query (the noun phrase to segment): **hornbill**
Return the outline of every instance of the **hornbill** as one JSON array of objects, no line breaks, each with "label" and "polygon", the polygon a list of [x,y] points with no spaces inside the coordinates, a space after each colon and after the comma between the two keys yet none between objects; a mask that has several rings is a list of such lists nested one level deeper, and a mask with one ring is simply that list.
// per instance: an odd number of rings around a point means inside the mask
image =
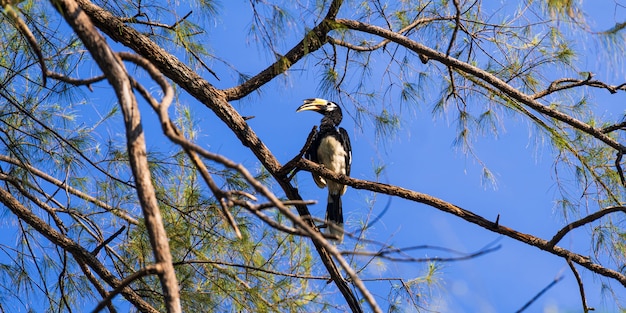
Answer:
[{"label": "hornbill", "polygon": [[[350,140],[345,129],[338,126],[342,120],[342,113],[340,108],[335,102],[317,98],[304,100],[304,104],[297,108],[296,112],[300,112],[308,110],[314,111],[323,115],[318,133],[314,137],[310,146],[304,156],[309,160],[322,165],[326,168],[338,174],[350,175],[351,160],[352,154]],[[313,174],[313,178],[318,187],[323,188],[328,186],[328,195],[326,215],[326,221],[327,233],[339,242],[343,240],[344,233],[343,226],[343,218],[341,196],[346,192],[347,186],[331,181],[326,181],[323,177]]]}]

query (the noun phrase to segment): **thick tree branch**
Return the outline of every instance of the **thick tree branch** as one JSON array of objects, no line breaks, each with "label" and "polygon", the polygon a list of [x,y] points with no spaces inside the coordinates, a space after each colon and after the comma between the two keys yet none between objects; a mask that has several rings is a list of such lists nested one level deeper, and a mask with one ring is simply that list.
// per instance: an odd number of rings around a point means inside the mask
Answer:
[{"label": "thick tree branch", "polygon": [[362,189],[385,194],[395,196],[427,205],[461,218],[471,223],[496,233],[498,233],[548,252],[555,255],[571,260],[597,274],[619,281],[622,285],[626,287],[626,275],[593,262],[589,258],[560,247],[552,245],[548,241],[529,234],[522,233],[498,223],[492,222],[472,212],[440,199],[421,193],[396,186],[380,183],[362,180],[335,174],[322,166],[305,159],[301,159],[298,165],[301,169],[312,172],[323,177],[349,186],[356,189]]},{"label": "thick tree branch", "polygon": [[328,39],[327,34],[333,29],[330,23],[336,16],[343,1],[341,0],[333,0],[325,17],[321,22],[308,32],[300,42],[275,62],[255,76],[238,86],[224,90],[226,97],[226,101],[230,101],[240,99],[254,91],[277,76],[285,72],[306,55],[317,50],[325,44]]},{"label": "thick tree branch", "polygon": [[[130,165],[136,185],[137,194],[141,205],[147,230],[153,250],[156,263],[164,269],[159,275],[164,295],[164,303],[168,312],[173,313],[181,312],[179,288],[172,263],[172,259],[169,247],[169,240],[165,231],[150,173],[147,157],[145,140],[140,115],[135,98],[132,92],[131,83],[125,68],[122,62],[107,45],[106,41],[96,30],[88,17],[73,0],[53,0],[53,4],[74,30],[90,53],[113,87],[123,112]],[[165,93],[163,102],[171,101],[173,97],[173,91]]]}]

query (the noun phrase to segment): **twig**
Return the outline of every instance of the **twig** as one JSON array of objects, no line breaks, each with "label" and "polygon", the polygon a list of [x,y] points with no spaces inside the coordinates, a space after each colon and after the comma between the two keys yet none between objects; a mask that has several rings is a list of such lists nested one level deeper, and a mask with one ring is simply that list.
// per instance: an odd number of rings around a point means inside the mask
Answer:
[{"label": "twig", "polygon": [[563,279],[563,275],[558,275],[560,276],[555,277],[555,279],[545,287],[531,299],[521,308],[517,311],[515,312],[518,313],[522,312],[525,310],[540,297],[557,283]]},{"label": "twig", "polygon": [[76,86],[86,85],[90,91],[93,91],[91,84],[107,79],[104,74],[102,75],[86,79],[82,79],[72,78],[59,73],[48,71],[47,73],[48,77]]},{"label": "twig", "polygon": [[362,251],[346,251],[341,254],[347,255],[351,255],[366,256],[382,258],[386,259],[390,261],[399,262],[415,262],[419,263],[428,262],[450,262],[467,260],[472,259],[498,250],[501,248],[501,244],[491,248],[482,249],[476,252],[467,254],[457,257],[441,257],[419,258],[407,257],[401,258],[388,256],[388,254],[394,253],[398,253],[398,251],[388,250],[382,250],[378,252]]},{"label": "twig", "polygon": [[594,310],[594,308],[589,308],[587,305],[584,289],[583,283],[581,278],[573,263],[570,259],[566,259],[567,263],[572,271],[575,277],[579,287],[579,292],[580,292],[583,309],[584,313],[588,313],[590,311]]},{"label": "twig", "polygon": [[[168,107],[173,93],[172,88],[159,71],[147,60],[140,56],[130,53],[120,52],[119,55],[122,59],[130,61],[145,69],[153,79],[157,82],[164,92],[165,96],[159,104],[145,88],[134,79],[130,79],[133,86],[138,91],[157,113],[167,112]],[[212,178],[207,168],[194,151],[183,147],[184,151],[187,153],[195,167],[196,167],[218,201],[220,202],[222,215],[228,223],[233,229],[238,238],[243,238],[234,218],[230,212],[224,198],[227,194],[219,188]],[[167,123],[169,128],[174,135],[181,138],[180,132],[172,123],[168,116],[161,117],[162,123]]]},{"label": "twig", "polygon": [[[102,71],[106,76],[108,81],[115,91],[124,119],[127,152],[131,171],[135,182],[137,197],[144,216],[144,221],[156,263],[161,264],[164,270],[159,273],[159,279],[163,293],[164,305],[168,313],[180,313],[181,309],[179,287],[175,271],[172,265],[172,257],[168,239],[152,179],[147,154],[145,137],[136,98],[132,92],[131,83],[127,72],[122,62],[107,43],[104,37],[97,31],[90,18],[83,9],[79,7],[75,0],[56,0],[53,5],[59,12],[81,40]],[[170,103],[173,98],[173,88],[164,88],[163,103]]]},{"label": "twig", "polygon": [[620,211],[626,213],[626,207],[622,206],[611,206],[613,207],[608,207],[588,215],[581,219],[573,222],[564,227],[560,230],[555,235],[548,243],[548,247],[553,247],[570,231],[574,229],[584,225],[592,222],[608,214]]},{"label": "twig", "polygon": [[99,252],[99,251],[113,240],[123,232],[126,228],[126,226],[122,226],[121,228],[108,238],[105,240],[94,249],[91,253],[92,255],[96,256]]},{"label": "twig", "polygon": [[225,266],[243,268],[243,269],[252,270],[274,275],[294,278],[316,280],[328,280],[329,276],[315,276],[300,274],[295,274],[275,271],[259,267],[251,266],[250,265],[233,263],[220,261],[204,260],[187,260],[185,261],[174,262],[174,266],[178,266],[190,264],[217,264]]},{"label": "twig", "polygon": [[616,130],[624,130],[626,127],[626,121],[618,124],[612,125],[606,127],[601,129],[601,132],[606,134],[612,132]]},{"label": "twig", "polygon": [[593,76],[593,73],[589,72],[587,74],[587,78],[583,79],[568,78],[564,78],[558,79],[550,83],[547,89],[544,90],[531,95],[531,99],[539,99],[544,97],[555,92],[582,86],[588,86],[592,87],[605,89],[613,94],[621,90],[626,90],[626,83],[618,85],[610,85],[600,81],[592,80]]}]

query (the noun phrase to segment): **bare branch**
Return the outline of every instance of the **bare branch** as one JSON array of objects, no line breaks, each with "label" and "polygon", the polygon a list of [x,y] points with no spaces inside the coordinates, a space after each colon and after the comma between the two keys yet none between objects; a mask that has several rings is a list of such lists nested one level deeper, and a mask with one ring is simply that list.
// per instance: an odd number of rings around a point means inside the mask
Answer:
[{"label": "bare branch", "polygon": [[588,313],[590,310],[594,310],[593,308],[589,308],[587,305],[584,289],[583,283],[581,278],[573,263],[570,259],[566,259],[567,263],[572,271],[576,279],[577,283],[579,287],[579,290],[581,297],[582,304],[584,313]]},{"label": "bare branch", "polygon": [[449,262],[469,260],[498,250],[502,247],[499,245],[494,247],[484,249],[471,253],[458,253],[462,256],[454,257],[429,257],[425,258],[403,257],[396,257],[389,255],[405,251],[407,248],[385,249],[377,252],[369,251],[343,251],[342,254],[347,255],[351,255],[366,256],[386,259],[395,262],[415,262],[419,263],[428,262]]},{"label": "bare branch", "polygon": [[569,78],[563,78],[553,81],[545,90],[538,92],[531,96],[532,99],[539,99],[556,92],[574,88],[582,86],[586,86],[605,89],[611,93],[615,93],[620,90],[626,90],[626,84],[616,85],[610,85],[600,81],[592,80],[593,76],[593,73],[587,73],[587,78],[583,80],[579,79]]},{"label": "bare branch", "polygon": [[[241,233],[229,209],[224,200],[225,193],[219,188],[212,178],[207,168],[194,151],[188,149],[184,149],[213,193],[215,197],[221,204],[221,213],[224,218],[233,229],[238,238],[242,238]],[[140,56],[129,53],[118,53],[122,59],[131,61],[146,70],[150,75],[159,85],[165,94],[173,94],[172,88],[157,69],[147,60]],[[163,99],[159,104],[143,86],[133,79],[130,80],[134,88],[139,91],[144,98],[158,114],[164,105],[166,111],[172,96]],[[168,124],[172,131],[179,136],[180,132],[169,119],[162,122]]]},{"label": "bare branch", "polygon": [[[59,11],[74,30],[85,46],[90,52],[114,89],[123,113],[126,130],[127,147],[131,168],[136,185],[136,190],[142,209],[146,226],[150,239],[156,263],[161,264],[163,271],[159,273],[160,280],[164,295],[165,306],[170,313],[177,313],[181,312],[179,288],[174,270],[168,241],[152,181],[148,164],[145,140],[139,112],[128,75],[122,62],[113,52],[107,44],[105,39],[97,32],[87,15],[78,6],[74,0],[53,0],[54,7]],[[163,103],[169,103],[173,97],[173,92],[171,88],[165,91]]]},{"label": "bare branch", "polygon": [[298,274],[288,273],[270,270],[265,268],[257,267],[244,264],[239,264],[227,262],[220,261],[204,260],[187,260],[185,261],[175,262],[173,266],[179,266],[191,264],[216,264],[225,266],[234,267],[257,271],[278,276],[288,277],[301,279],[314,280],[322,280],[326,281],[330,278],[327,276],[314,276],[303,274]]},{"label": "bare branch", "polygon": [[54,72],[48,71],[47,74],[48,77],[76,86],[86,85],[90,91],[93,91],[91,84],[107,79],[106,78],[105,74],[86,79],[79,79],[68,77],[62,74]]},{"label": "bare branch", "polygon": [[555,245],[551,245],[548,241],[529,234],[519,232],[515,230],[502,225],[500,219],[497,224],[486,219],[472,212],[450,203],[432,196],[392,185],[356,179],[342,175],[338,175],[320,165],[305,159],[301,159],[298,165],[301,169],[312,172],[323,177],[349,186],[356,189],[363,189],[395,196],[431,206],[447,213],[454,215],[488,230],[498,233],[548,252],[555,255],[571,260],[597,274],[619,281],[622,285],[626,286],[626,275],[593,262],[589,258],[560,247]]},{"label": "bare branch", "polygon": [[27,25],[24,21],[18,14],[16,11],[17,8],[12,4],[12,1],[4,0],[0,0],[0,5],[2,5],[3,13],[8,16],[18,30],[26,39],[32,51],[38,59],[41,68],[42,76],[42,83],[45,88],[46,86],[46,76],[48,72],[45,64],[43,55],[35,37]]},{"label": "bare branch", "polygon": [[539,292],[531,299],[521,308],[517,311],[516,312],[516,313],[520,313],[524,311],[525,310],[540,297],[557,283],[563,279],[563,275],[558,275],[560,276],[555,277],[553,281],[551,282]]},{"label": "bare branch", "polygon": [[622,212],[626,213],[626,207],[622,206],[615,206],[611,207],[608,207],[588,215],[581,219],[573,222],[564,227],[560,230],[557,233],[548,243],[548,246],[553,246],[557,244],[568,232],[574,229],[594,221],[601,218],[606,215],[616,212]]}]

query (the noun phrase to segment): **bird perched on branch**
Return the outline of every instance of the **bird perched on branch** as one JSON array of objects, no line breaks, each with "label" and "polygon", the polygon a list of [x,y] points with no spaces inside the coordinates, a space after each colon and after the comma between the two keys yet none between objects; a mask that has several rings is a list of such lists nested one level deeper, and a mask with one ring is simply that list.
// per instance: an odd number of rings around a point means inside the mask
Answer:
[{"label": "bird perched on branch", "polygon": [[[340,108],[335,102],[317,98],[304,100],[304,104],[299,107],[295,112],[300,112],[309,110],[317,112],[323,115],[319,129],[305,155],[307,159],[322,165],[326,168],[338,174],[350,175],[351,159],[352,156],[350,140],[345,129],[338,126],[342,120],[342,113]],[[326,216],[327,232],[339,242],[343,240],[344,233],[343,226],[343,218],[341,196],[346,192],[347,186],[333,181],[327,181],[322,177],[313,174],[313,178],[318,187],[323,188],[328,186],[328,198]]]}]

